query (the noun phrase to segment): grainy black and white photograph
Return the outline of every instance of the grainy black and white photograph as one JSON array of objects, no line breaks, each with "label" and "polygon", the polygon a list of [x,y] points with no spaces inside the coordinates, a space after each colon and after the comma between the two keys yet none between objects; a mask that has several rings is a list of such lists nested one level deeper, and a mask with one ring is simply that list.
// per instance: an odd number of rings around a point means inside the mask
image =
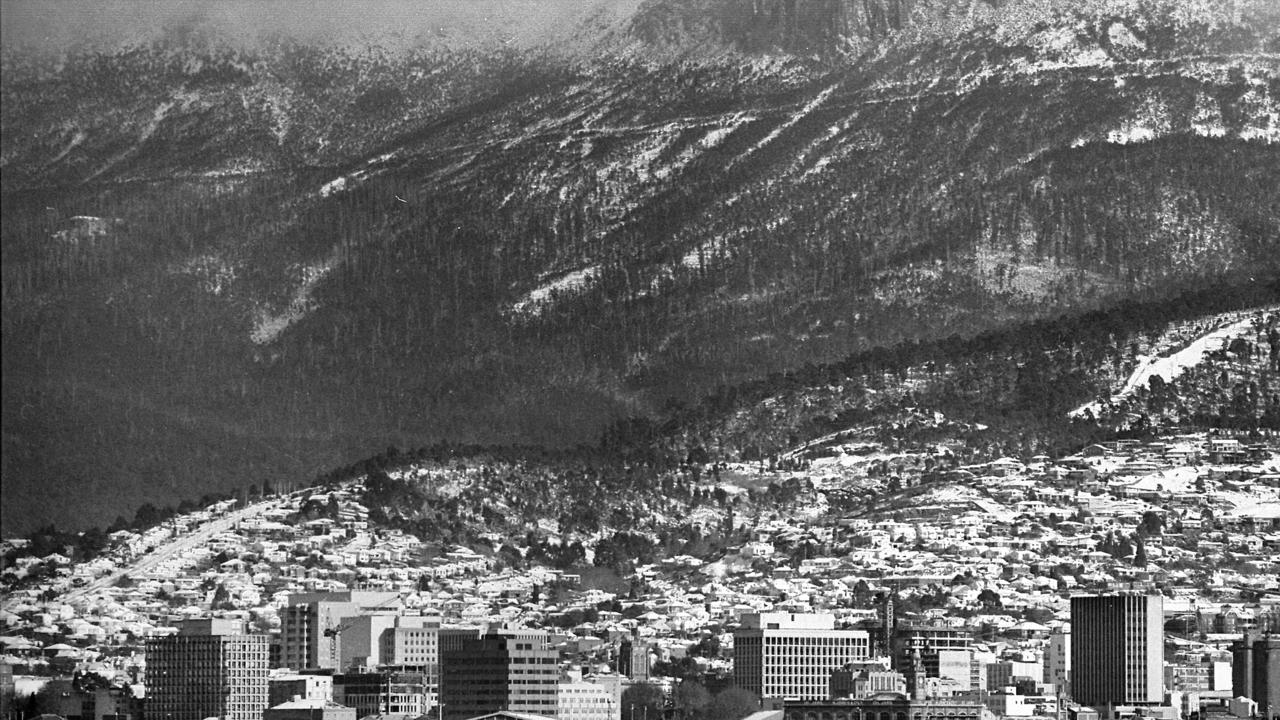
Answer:
[{"label": "grainy black and white photograph", "polygon": [[0,720],[1275,720],[1280,717],[1280,0],[0,0],[0,254],[2,258],[3,453],[0,486]]}]

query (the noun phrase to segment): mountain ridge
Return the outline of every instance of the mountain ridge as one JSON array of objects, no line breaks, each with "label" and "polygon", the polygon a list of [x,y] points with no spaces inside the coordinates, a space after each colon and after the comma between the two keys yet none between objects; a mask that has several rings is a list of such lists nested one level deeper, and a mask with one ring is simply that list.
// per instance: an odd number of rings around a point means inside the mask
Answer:
[{"label": "mountain ridge", "polygon": [[120,489],[124,508],[158,492],[172,499],[226,486],[230,477],[304,477],[368,455],[370,449],[434,439],[572,444],[594,441],[607,425],[728,384],[884,345],[980,333],[1015,323],[1272,273],[1279,219],[1265,182],[1276,175],[1277,60],[1267,55],[1111,58],[1092,35],[1039,50],[1007,46],[982,33],[894,47],[845,66],[783,56],[653,60],[634,54],[583,63],[516,51],[384,55],[282,45],[261,51],[217,51],[199,63],[186,49],[164,47],[68,59],[63,67],[5,75],[4,125],[32,130],[3,136],[4,328],[5,397],[5,475],[73,504],[87,474]]}]

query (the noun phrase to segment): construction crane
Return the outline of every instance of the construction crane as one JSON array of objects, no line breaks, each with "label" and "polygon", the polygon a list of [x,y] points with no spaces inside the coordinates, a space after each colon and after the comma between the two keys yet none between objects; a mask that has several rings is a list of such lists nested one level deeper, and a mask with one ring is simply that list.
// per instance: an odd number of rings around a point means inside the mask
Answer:
[{"label": "construction crane", "polygon": [[352,627],[355,623],[355,618],[346,618],[341,620],[338,624],[334,625],[330,618],[330,624],[323,630],[323,635],[329,639],[329,652],[331,667],[338,671],[338,648],[340,636],[342,632]]},{"label": "construction crane", "polygon": [[[329,639],[329,654],[331,665],[335,670],[344,670],[338,667],[338,650],[341,633],[350,628],[356,623],[357,617],[340,618],[335,625],[332,616],[326,615],[326,626],[322,634]],[[397,597],[396,599],[382,605],[361,608],[361,615],[373,611],[399,609],[403,604],[403,598]]]}]

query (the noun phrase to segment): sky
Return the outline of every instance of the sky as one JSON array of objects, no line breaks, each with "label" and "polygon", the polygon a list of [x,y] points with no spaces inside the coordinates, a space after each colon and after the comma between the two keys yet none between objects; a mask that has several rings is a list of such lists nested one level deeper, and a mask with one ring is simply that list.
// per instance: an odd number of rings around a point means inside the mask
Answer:
[{"label": "sky", "polygon": [[435,40],[450,43],[541,45],[600,12],[628,13],[641,0],[0,0],[0,44],[11,49],[24,47],[58,51],[74,46],[112,47],[154,39],[167,30],[193,29],[233,43],[251,44],[267,35],[282,34],[303,41],[350,45],[376,43],[392,46]]}]

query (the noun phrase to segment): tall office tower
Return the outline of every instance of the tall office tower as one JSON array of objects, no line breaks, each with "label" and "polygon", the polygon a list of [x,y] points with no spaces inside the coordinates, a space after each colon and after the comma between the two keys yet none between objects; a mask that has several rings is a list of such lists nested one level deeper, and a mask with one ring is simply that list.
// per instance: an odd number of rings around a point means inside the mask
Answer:
[{"label": "tall office tower", "polygon": [[631,636],[620,643],[618,665],[618,672],[628,677],[634,682],[647,682],[650,675],[650,659],[648,643],[633,630]]},{"label": "tall office tower", "polygon": [[1080,704],[1097,708],[1114,705],[1159,704],[1163,699],[1163,598],[1159,595],[1116,595],[1112,596],[1080,596],[1071,598],[1072,641],[1070,654],[1072,671],[1072,698]]},{"label": "tall office tower", "polygon": [[184,621],[177,635],[148,640],[146,646],[147,715],[166,720],[202,720],[209,717],[219,717],[225,720],[259,720],[268,703],[268,636],[246,634],[242,623],[236,620],[207,619]]},{"label": "tall office tower", "polygon": [[289,597],[289,603],[282,613],[280,664],[296,670],[317,668],[343,670],[342,644],[344,635],[353,623],[351,618],[391,609],[399,606],[399,595],[392,592],[344,591],[346,592],[294,594]]},{"label": "tall office tower", "polygon": [[831,672],[848,664],[865,660],[870,656],[870,636],[865,630],[835,630],[834,614],[750,613],[742,615],[740,627],[734,633],[734,675],[736,685],[763,698],[789,698],[807,700],[824,700],[828,697]]},{"label": "tall office tower", "polygon": [[1068,624],[1051,633],[1044,657],[1044,670],[1043,681],[1055,685],[1057,689],[1066,692],[1070,691],[1071,657],[1071,629]]},{"label": "tall office tower", "polygon": [[449,720],[476,717],[500,710],[555,717],[558,709],[559,652],[549,646],[549,639],[546,631],[524,630],[505,630],[462,641],[460,648],[443,652],[441,656],[440,700],[443,706],[443,716]]},{"label": "tall office tower", "polygon": [[1252,632],[1246,632],[1243,638],[1232,645],[1232,692],[1235,697],[1244,697],[1254,700],[1258,705],[1258,716],[1270,719],[1280,717],[1280,637]]}]

